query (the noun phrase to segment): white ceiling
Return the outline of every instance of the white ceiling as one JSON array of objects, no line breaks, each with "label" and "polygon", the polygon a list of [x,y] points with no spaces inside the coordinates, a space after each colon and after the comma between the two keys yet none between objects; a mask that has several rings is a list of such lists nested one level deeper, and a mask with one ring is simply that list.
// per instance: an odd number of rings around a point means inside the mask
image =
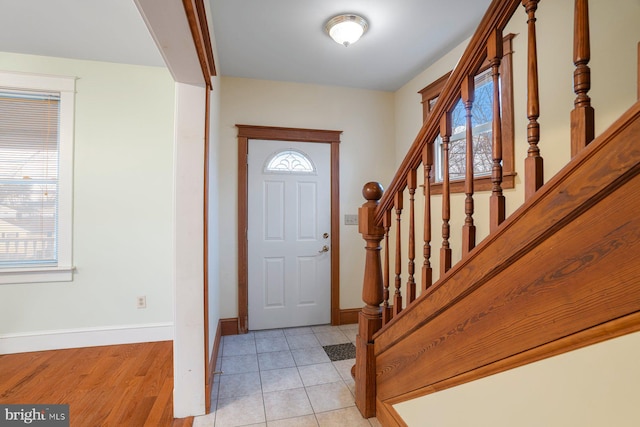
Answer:
[{"label": "white ceiling", "polygon": [[[220,75],[392,91],[396,90],[445,53],[472,34],[491,0],[209,0],[217,48],[216,65]],[[0,0],[0,51],[157,66],[163,65],[162,58],[132,0]],[[346,48],[332,41],[324,32],[324,23],[334,15],[346,12],[360,14],[369,21],[369,30],[359,42]]]},{"label": "white ceiling", "polygon": [[134,0],[0,0],[0,51],[133,64],[163,66],[164,62],[133,1]]}]

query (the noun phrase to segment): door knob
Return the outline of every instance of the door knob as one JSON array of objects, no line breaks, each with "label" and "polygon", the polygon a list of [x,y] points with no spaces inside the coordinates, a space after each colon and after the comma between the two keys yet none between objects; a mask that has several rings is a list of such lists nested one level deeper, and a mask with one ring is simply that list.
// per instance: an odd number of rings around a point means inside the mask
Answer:
[{"label": "door knob", "polygon": [[319,251],[318,252],[318,253],[322,253],[327,252],[329,251],[329,247],[326,245],[324,245],[322,249]]}]

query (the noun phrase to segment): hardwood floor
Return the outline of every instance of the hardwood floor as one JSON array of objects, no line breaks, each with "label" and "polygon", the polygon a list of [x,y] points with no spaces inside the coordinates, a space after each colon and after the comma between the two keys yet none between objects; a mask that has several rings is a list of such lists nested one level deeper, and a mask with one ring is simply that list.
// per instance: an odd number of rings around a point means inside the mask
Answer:
[{"label": "hardwood floor", "polygon": [[173,377],[172,341],[83,348],[4,355],[0,355],[0,404],[70,404],[70,426],[191,426],[192,418],[174,421],[172,403]]}]

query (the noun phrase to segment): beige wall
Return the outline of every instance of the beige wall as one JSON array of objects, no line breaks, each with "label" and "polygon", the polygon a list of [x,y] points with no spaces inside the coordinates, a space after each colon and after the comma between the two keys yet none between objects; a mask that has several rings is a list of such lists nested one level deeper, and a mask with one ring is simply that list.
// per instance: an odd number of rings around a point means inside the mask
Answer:
[{"label": "beige wall", "polygon": [[218,161],[221,184],[220,193],[220,267],[220,314],[222,318],[237,317],[237,133],[236,124],[260,125],[320,129],[343,130],[340,147],[340,174],[341,260],[340,264],[341,308],[356,308],[362,306],[361,293],[364,258],[364,243],[355,226],[344,226],[344,214],[356,214],[358,208],[364,201],[361,195],[362,185],[369,181],[380,181],[386,185],[393,171],[394,145],[393,93],[361,90],[337,87],[299,84],[226,77],[221,78],[220,155]]},{"label": "beige wall", "polygon": [[[554,423],[542,422],[526,424],[523,420],[551,401],[541,399],[549,386],[544,385],[527,395],[527,386],[540,384],[537,376],[551,380],[562,377],[565,364],[551,362],[540,366],[541,371],[516,369],[507,379],[488,379],[480,385],[458,387],[398,405],[397,409],[410,426],[458,426],[479,425],[505,426],[520,425],[578,426],[589,425],[632,425],[621,423],[566,424],[560,421],[565,414],[561,406],[555,405],[542,411],[548,416],[548,409],[558,421]],[[614,3],[591,1],[592,90],[590,94],[596,113],[596,135],[600,134],[618,117],[637,100],[637,44],[640,39],[640,4],[635,0],[621,0]],[[541,112],[539,120],[541,131],[540,147],[545,167],[545,181],[549,179],[570,160],[568,121],[575,97],[572,88],[573,79],[572,44],[573,0],[559,0],[540,3],[537,17]],[[526,75],[527,29],[523,11],[518,9],[516,17],[504,32],[517,34],[513,41],[514,56],[515,149],[516,189],[505,191],[508,215],[518,208],[524,200],[522,185],[524,160],[527,148],[526,135]],[[455,65],[465,46],[459,46],[396,92],[396,154],[405,153],[420,125],[421,115],[420,95],[416,93]],[[454,262],[460,258],[461,227],[464,215],[462,197],[455,195],[452,199],[451,241],[454,254]],[[478,420],[458,410],[460,401],[470,404],[470,393],[481,402],[486,402],[490,411],[514,414],[523,417],[516,422],[508,418],[485,418],[487,411],[475,411],[482,405],[474,406],[470,411]],[[488,209],[485,194],[476,194],[475,222],[478,227],[478,240],[487,235]],[[563,391],[577,395],[573,402],[566,401],[567,406],[595,400],[595,395],[583,395],[582,384],[570,376],[563,380]],[[521,396],[536,399],[531,406],[516,406],[513,411],[501,404],[494,404],[512,398],[515,393],[515,400]],[[622,357],[620,347],[614,346],[612,341],[600,345],[615,358]],[[637,335],[629,341],[636,361],[640,355],[640,339]],[[630,392],[632,382],[623,382],[615,398],[625,399],[625,394]],[[432,228],[436,234],[440,232],[440,203],[437,197],[433,209],[439,216]],[[442,238],[435,236],[432,265],[438,266],[438,249]],[[620,364],[612,375],[619,378],[628,366]],[[593,376],[590,381],[600,381],[599,386],[607,386],[606,378]],[[526,384],[524,388],[510,388],[514,381]],[[608,413],[600,407],[593,407],[601,415]],[[629,371],[638,382],[637,371]],[[433,415],[434,424],[426,424]],[[630,415],[628,406],[624,414]]]},{"label": "beige wall", "polygon": [[635,333],[521,367],[394,406],[409,427],[466,427],[470,426],[487,427],[601,427],[605,426],[634,427],[638,425],[640,418],[637,387],[640,380],[640,333]]},{"label": "beige wall", "polygon": [[421,96],[418,92],[431,83],[453,69],[463,53],[469,40],[467,40],[453,49],[394,93],[395,108],[396,140],[396,162],[398,167],[401,163],[408,151],[422,125],[422,111]]},{"label": "beige wall", "polygon": [[[65,331],[92,331],[123,327],[120,333],[126,335],[126,328],[161,324],[171,332],[173,319],[172,276],[173,109],[174,101],[174,83],[167,69],[6,53],[0,53],[0,63],[3,70],[77,77],[74,156],[73,227],[73,261],[76,268],[72,282],[0,285],[0,337],[16,337]],[[147,300],[147,309],[136,309],[136,297],[144,295]]]}]

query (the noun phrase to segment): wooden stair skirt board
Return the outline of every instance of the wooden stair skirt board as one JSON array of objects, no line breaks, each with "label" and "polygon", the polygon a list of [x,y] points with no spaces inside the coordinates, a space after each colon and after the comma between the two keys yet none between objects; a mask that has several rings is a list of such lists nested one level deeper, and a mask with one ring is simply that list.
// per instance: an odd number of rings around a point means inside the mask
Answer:
[{"label": "wooden stair skirt board", "polygon": [[239,333],[239,329],[238,318],[237,317],[233,318],[228,318],[220,319],[219,322],[222,336],[232,335],[236,335]]},{"label": "wooden stair skirt board", "polygon": [[471,253],[436,284],[396,317],[375,336],[378,414],[385,425],[403,425],[391,405],[614,337],[640,330],[640,170],[640,102],[636,104],[578,155]]}]

